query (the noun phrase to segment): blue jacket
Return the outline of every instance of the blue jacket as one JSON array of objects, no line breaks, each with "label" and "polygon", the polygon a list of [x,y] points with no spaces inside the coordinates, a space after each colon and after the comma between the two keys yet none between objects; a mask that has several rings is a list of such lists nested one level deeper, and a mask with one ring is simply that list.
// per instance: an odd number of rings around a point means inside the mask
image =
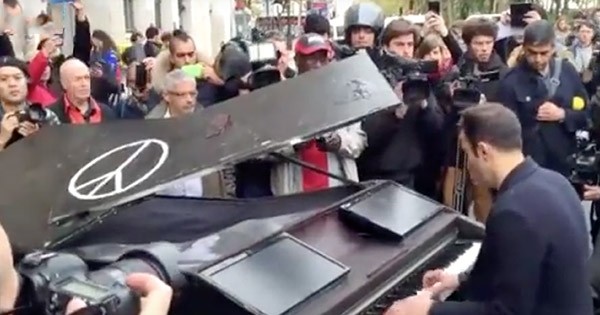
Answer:
[{"label": "blue jacket", "polygon": [[592,314],[592,297],[587,265],[589,255],[588,238],[583,209],[576,192],[565,178],[554,172],[540,167],[531,159],[527,159],[509,173],[499,189],[497,197],[486,223],[486,234],[477,260],[467,280],[459,287],[467,302],[445,302],[434,304],[429,314],[434,315],[583,315]]},{"label": "blue jacket", "polygon": [[[524,61],[509,71],[501,81],[498,91],[498,99],[500,103],[514,111],[517,115],[522,126],[523,148],[524,153],[531,156],[540,165],[566,175],[570,174],[570,168],[567,158],[576,151],[575,131],[588,128],[588,113],[587,109],[588,97],[582,82],[574,67],[568,62],[563,60],[559,79],[560,83],[554,95],[549,100],[548,91],[540,74],[528,66]],[[550,101],[565,110],[565,119],[561,122],[539,122],[536,118],[538,109],[545,101]],[[555,65],[551,62],[550,74],[554,73]]]}]

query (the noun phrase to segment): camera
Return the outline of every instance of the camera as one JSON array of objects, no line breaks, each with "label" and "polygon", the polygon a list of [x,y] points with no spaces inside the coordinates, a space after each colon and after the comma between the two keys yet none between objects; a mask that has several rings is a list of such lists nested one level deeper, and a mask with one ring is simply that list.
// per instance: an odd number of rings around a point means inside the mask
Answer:
[{"label": "camera", "polygon": [[238,38],[234,38],[222,46],[218,57],[215,63],[218,75],[226,82],[231,80],[242,81],[246,76],[248,81],[237,85],[250,90],[255,90],[281,81],[281,74],[277,68],[277,63],[280,57],[280,54],[273,43],[267,42],[251,43]]},{"label": "camera", "polygon": [[578,132],[576,137],[577,147],[576,152],[567,159],[571,169],[569,180],[576,190],[581,194],[583,190],[583,185],[597,185],[598,183],[600,167],[600,152],[595,142],[590,139],[588,131],[581,131],[583,132]]},{"label": "camera", "polygon": [[465,109],[476,105],[480,103],[482,92],[479,86],[483,83],[495,81],[499,80],[500,74],[499,69],[486,72],[482,72],[478,74],[470,74],[456,78],[459,85],[453,92],[452,98],[453,110],[459,112]]},{"label": "camera", "polygon": [[23,280],[23,286],[21,292],[34,308],[31,313],[53,315],[64,314],[67,305],[74,297],[83,300],[87,306],[86,310],[90,310],[95,314],[120,315],[138,314],[140,309],[140,298],[128,288],[125,282],[126,277],[132,273],[149,273],[155,275],[165,282],[172,286],[184,285],[185,279],[178,269],[177,260],[179,256],[179,251],[174,245],[166,243],[155,243],[125,253],[115,262],[102,268],[91,271],[87,263],[75,254],[58,252],[47,252],[41,251],[28,254],[19,263],[17,268]]},{"label": "camera", "polygon": [[438,65],[437,61],[417,60],[409,60],[383,50],[378,53],[370,53],[371,57],[375,62],[383,75],[393,88],[399,83],[402,83],[402,90],[404,102],[411,104],[428,98],[431,92],[431,87],[429,81],[428,75],[438,71]]},{"label": "camera", "polygon": [[34,124],[38,124],[42,125],[47,121],[48,117],[46,110],[39,103],[35,103],[28,106],[24,109],[17,111],[15,114],[19,122],[30,122]]}]

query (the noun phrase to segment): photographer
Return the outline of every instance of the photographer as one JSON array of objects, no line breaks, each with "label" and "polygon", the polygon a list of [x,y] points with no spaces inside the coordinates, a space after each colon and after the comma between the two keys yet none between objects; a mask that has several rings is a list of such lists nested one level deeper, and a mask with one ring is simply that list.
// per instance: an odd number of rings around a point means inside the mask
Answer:
[{"label": "photographer", "polygon": [[[366,136],[358,123],[334,131],[289,148],[285,154],[326,171],[353,181],[359,180],[355,160],[366,147]],[[271,172],[271,186],[274,195],[284,195],[293,193],[314,191],[344,184],[328,176],[289,162],[282,161],[274,166]],[[295,47],[295,59],[300,75],[310,71],[317,70],[327,65],[331,62],[332,51],[329,42],[323,37],[317,34],[304,34],[297,41]]]},{"label": "photographer", "polygon": [[[420,73],[421,80],[413,82],[407,79],[412,72],[420,72],[420,69],[411,69],[415,64],[419,68],[419,64],[412,60],[417,39],[417,31],[406,21],[397,20],[390,23],[382,33],[383,55],[386,59],[392,59],[397,62],[387,65],[379,65],[382,72],[393,72],[393,77],[388,79],[404,102],[391,110],[387,110],[374,114],[363,121],[363,129],[367,134],[368,146],[357,161],[360,180],[383,179],[393,180],[408,187],[413,188],[417,169],[424,163],[423,148],[428,144],[422,139],[427,139],[439,133],[443,123],[443,114],[429,90],[429,82],[425,73]],[[416,97],[405,94],[410,91],[412,95],[416,90],[429,94]],[[406,89],[408,83],[416,86],[403,92],[403,85]]]},{"label": "photographer", "polygon": [[[4,314],[22,314],[21,311],[26,312],[22,308],[27,307],[25,304],[30,297],[24,296],[27,292],[21,285],[20,276],[14,266],[13,253],[10,242],[6,233],[0,224],[0,268],[0,311]],[[172,289],[166,284],[153,275],[147,274],[132,274],[127,277],[126,282],[131,289],[142,297],[140,315],[167,315],[172,296]],[[72,300],[67,307],[66,314],[75,315],[80,310],[84,309],[86,305],[82,300]]]},{"label": "photographer", "polygon": [[22,138],[37,132],[42,125],[56,125],[60,123],[57,117],[52,111],[43,108],[37,103],[34,107],[26,101],[27,93],[27,82],[28,78],[27,67],[25,63],[12,57],[2,57],[0,60],[0,103],[1,101],[0,114],[2,117],[0,132],[0,151],[6,149],[9,145]]}]

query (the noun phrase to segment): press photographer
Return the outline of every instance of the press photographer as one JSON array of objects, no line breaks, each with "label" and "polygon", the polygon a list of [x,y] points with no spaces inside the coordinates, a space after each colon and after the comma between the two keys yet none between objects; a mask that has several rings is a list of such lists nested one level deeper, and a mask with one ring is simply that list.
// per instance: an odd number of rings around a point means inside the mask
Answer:
[{"label": "press photographer", "polygon": [[[220,93],[223,101],[279,82],[283,79],[281,71],[277,67],[280,57],[276,45],[270,42],[261,42],[253,43],[236,38],[222,46],[215,62],[217,74],[225,81]],[[270,175],[273,164],[269,159],[255,159],[235,165],[235,195],[239,198],[250,198],[272,196]]]},{"label": "press photographer", "polygon": [[[119,262],[89,273],[86,265],[76,255],[61,253],[33,253],[19,262],[14,268],[13,253],[10,242],[2,226],[0,225],[0,306],[0,310],[5,314],[47,314],[51,315],[58,314],[99,314],[96,312],[105,310],[107,315],[166,315],[170,306],[173,289],[165,281],[171,281],[173,286],[178,287],[183,279],[180,275],[174,262],[177,273],[169,274],[165,267],[171,268],[174,266],[165,257],[172,256],[175,252],[171,244],[151,245],[123,256]],[[129,303],[138,309],[134,312],[123,312],[123,306]],[[102,296],[107,299],[94,298],[88,295],[101,293],[106,290]],[[109,299],[117,292],[121,292],[120,300]],[[63,285],[68,283],[83,285],[69,288]],[[98,284],[112,281],[112,286],[108,287]],[[53,290],[64,293],[52,295]],[[76,263],[64,265],[67,262]]]},{"label": "press photographer", "polygon": [[429,135],[435,135],[440,132],[443,124],[443,114],[430,90],[427,72],[431,72],[431,65],[437,70],[437,62],[417,62],[413,60],[415,43],[417,42],[417,32],[410,24],[404,21],[393,21],[384,29],[381,37],[383,47],[382,51],[375,51],[372,57],[388,81],[395,89],[404,102],[393,109],[380,112],[366,119],[363,123],[363,129],[367,134],[368,146],[358,160],[359,175],[361,180],[380,179],[390,179],[409,187],[414,187],[414,183],[416,171],[423,162],[423,148],[428,144],[422,139],[427,139]]},{"label": "press photographer", "polygon": [[26,64],[19,60],[11,57],[2,57],[0,60],[0,103],[1,101],[0,114],[2,117],[0,132],[0,151],[6,149],[8,146],[22,138],[30,135],[36,132],[44,125],[58,125],[60,123],[56,115],[51,111],[42,107],[40,104],[31,104],[26,101],[28,90],[27,82],[29,77]]}]

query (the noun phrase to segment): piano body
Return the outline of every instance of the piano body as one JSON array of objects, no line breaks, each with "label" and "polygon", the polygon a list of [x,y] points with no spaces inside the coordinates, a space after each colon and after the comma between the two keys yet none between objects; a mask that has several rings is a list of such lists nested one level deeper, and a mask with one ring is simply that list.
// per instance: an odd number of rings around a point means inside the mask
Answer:
[{"label": "piano body", "polygon": [[[297,221],[290,226],[223,262],[199,271],[203,276],[195,278],[196,288],[191,295],[192,302],[184,303],[192,310],[202,310],[208,313],[239,314],[269,314],[268,312],[254,309],[253,303],[261,304],[261,298],[255,301],[236,299],[236,292],[226,292],[210,281],[205,281],[213,272],[225,269],[248,257],[248,253],[257,252],[274,238],[284,235],[300,242],[347,268],[348,272],[328,284],[317,289],[303,300],[281,314],[366,315],[382,314],[394,301],[414,294],[421,289],[421,283],[424,272],[431,269],[444,268],[457,273],[469,270],[475,262],[484,234],[483,226],[447,208],[392,182],[376,182],[325,209]],[[390,210],[407,214],[421,210],[418,204],[429,203],[437,205],[439,211],[412,230],[399,242],[366,233],[340,219],[340,206],[358,200],[362,201],[366,199],[384,197]],[[284,290],[270,292],[269,300],[285,300],[289,298]],[[235,281],[240,286],[247,286],[249,269],[245,269],[246,274],[240,273]],[[308,279],[318,276],[310,271],[304,271],[312,274],[294,275],[290,279]],[[289,281],[287,290],[292,291],[300,284],[287,280],[280,280],[285,283]],[[391,191],[401,198],[386,198],[385,190]],[[229,290],[236,291],[235,286],[229,286]],[[282,268],[275,263],[274,268]],[[199,300],[199,296],[207,298]]]},{"label": "piano body", "polygon": [[[0,220],[14,246],[25,251],[42,248],[75,252],[87,261],[98,264],[110,263],[128,250],[159,241],[175,243],[180,249],[179,265],[191,284],[175,300],[174,314],[208,313],[213,314],[308,315],[379,314],[395,300],[412,294],[419,289],[423,272],[435,268],[449,268],[456,271],[467,270],[475,260],[484,231],[482,226],[443,206],[391,182],[366,182],[310,193],[252,200],[230,200],[156,197],[152,194],[172,181],[193,174],[208,174],[223,167],[278,151],[296,143],[359,121],[374,112],[388,110],[399,101],[368,56],[359,55],[326,67],[208,108],[199,113],[181,119],[119,122],[95,125],[67,125],[48,129],[18,142],[0,155],[0,163],[8,173],[0,178],[0,187],[6,194],[0,201]],[[16,186],[14,178],[22,180]]]}]

